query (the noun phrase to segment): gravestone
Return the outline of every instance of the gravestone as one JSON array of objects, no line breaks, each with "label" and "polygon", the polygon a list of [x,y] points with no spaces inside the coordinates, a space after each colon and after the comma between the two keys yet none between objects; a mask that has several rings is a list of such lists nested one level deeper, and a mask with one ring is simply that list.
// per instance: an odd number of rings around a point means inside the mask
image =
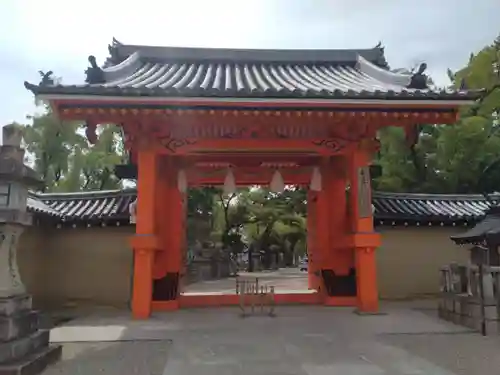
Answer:
[{"label": "gravestone", "polygon": [[51,363],[60,359],[62,347],[49,345],[49,330],[39,330],[39,313],[33,310],[31,296],[27,294],[19,273],[17,262],[17,253],[19,239],[25,228],[31,225],[32,217],[27,211],[28,188],[38,187],[41,183],[34,171],[24,164],[24,151],[21,147],[22,134],[20,128],[15,125],[8,125],[3,127],[3,144],[0,148],[0,375],[15,374],[39,374]]}]

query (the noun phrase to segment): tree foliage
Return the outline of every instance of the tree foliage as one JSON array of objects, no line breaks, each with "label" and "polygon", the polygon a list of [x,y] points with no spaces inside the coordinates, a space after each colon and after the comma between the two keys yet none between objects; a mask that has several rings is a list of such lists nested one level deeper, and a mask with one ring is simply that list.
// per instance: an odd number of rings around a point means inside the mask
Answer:
[{"label": "tree foliage", "polygon": [[500,157],[500,134],[499,130],[500,98],[500,37],[493,44],[482,49],[479,53],[471,55],[467,66],[457,72],[448,71],[453,89],[486,89],[477,104],[463,110],[459,121],[451,126],[436,124],[420,125],[418,141],[413,148],[408,147],[404,141],[404,131],[399,128],[385,128],[380,133],[381,149],[376,161],[382,168],[382,175],[374,181],[374,188],[381,190],[399,192],[455,193],[483,193],[486,189],[482,182],[488,180],[488,189],[491,190],[495,184],[500,190],[500,178],[493,181],[483,176],[486,170],[490,176],[499,175],[490,168]]},{"label": "tree foliage", "polygon": [[99,135],[97,144],[93,145],[89,144],[84,134],[83,124],[76,122],[62,122],[46,107],[44,113],[29,117],[30,122],[24,126],[24,138],[25,146],[34,169],[38,172],[44,182],[44,191],[50,192],[54,191],[65,192],[69,191],[92,190],[115,189],[121,187],[121,182],[113,175],[113,167],[123,159],[124,155],[119,128],[113,125],[101,125],[98,130]]}]

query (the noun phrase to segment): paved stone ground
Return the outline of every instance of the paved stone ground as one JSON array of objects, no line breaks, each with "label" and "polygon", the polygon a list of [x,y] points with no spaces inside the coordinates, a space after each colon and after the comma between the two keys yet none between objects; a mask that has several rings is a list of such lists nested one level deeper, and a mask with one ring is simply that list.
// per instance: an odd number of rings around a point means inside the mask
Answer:
[{"label": "paved stone ground", "polygon": [[[308,288],[307,272],[300,271],[294,267],[290,269],[282,269],[275,271],[268,271],[251,273],[239,272],[239,277],[246,279],[259,278],[260,285],[274,285],[276,293],[283,293],[297,291],[307,292]],[[191,284],[184,288],[184,292],[192,294],[199,293],[235,293],[235,278],[227,278],[227,279],[204,281]]]},{"label": "paved stone ground", "polygon": [[46,371],[45,375],[94,374],[98,373],[122,375],[145,374],[206,375],[260,375],[321,375],[326,374],[373,375],[377,374],[400,375],[420,374],[443,375],[498,375],[500,366],[500,339],[496,337],[486,338],[457,326],[438,320],[428,306],[420,310],[406,303],[384,304],[386,315],[358,316],[349,308],[305,307],[277,307],[277,317],[257,316],[241,319],[236,308],[183,310],[171,313],[157,314],[148,321],[133,321],[126,315],[90,316],[78,319],[52,331],[51,341],[82,341],[78,343],[64,344],[64,360]]},{"label": "paved stone ground", "polygon": [[63,347],[63,357],[62,361],[47,369],[42,375],[95,375],[99,374],[114,375],[133,375],[137,374],[146,375],[161,375],[164,373],[166,360],[169,349],[169,341],[132,341],[130,342],[99,342],[77,343],[65,343]]}]

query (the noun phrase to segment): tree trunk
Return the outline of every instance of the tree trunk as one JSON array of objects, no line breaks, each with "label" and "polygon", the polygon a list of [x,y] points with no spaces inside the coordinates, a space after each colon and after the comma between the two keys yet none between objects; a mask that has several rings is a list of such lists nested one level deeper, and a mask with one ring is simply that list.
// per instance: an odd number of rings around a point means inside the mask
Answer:
[{"label": "tree trunk", "polygon": [[249,247],[248,252],[248,272],[252,272],[254,271],[253,258],[253,245],[252,243]]}]

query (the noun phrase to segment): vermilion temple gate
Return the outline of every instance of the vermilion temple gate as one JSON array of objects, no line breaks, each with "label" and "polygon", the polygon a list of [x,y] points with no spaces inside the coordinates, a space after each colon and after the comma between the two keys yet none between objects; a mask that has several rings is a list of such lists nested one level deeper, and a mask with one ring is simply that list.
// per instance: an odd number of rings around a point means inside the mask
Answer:
[{"label": "vermilion temple gate", "polygon": [[[25,84],[36,96],[49,102],[62,119],[86,121],[88,139],[95,143],[97,124],[114,123],[122,125],[132,164],[119,168],[122,177],[137,178],[138,192],[136,234],[130,241],[134,250],[133,316],[146,319],[153,309],[172,309],[204,303],[212,305],[238,303],[225,296],[211,296],[209,300],[197,300],[179,293],[184,230],[185,191],[188,186],[233,184],[244,185],[268,185],[274,178],[284,183],[308,186],[308,225],[309,285],[318,291],[313,296],[315,302],[330,305],[356,305],[362,312],[376,312],[378,308],[375,249],[380,245],[380,237],[373,229],[368,166],[378,146],[377,131],[386,126],[398,126],[406,129],[409,143],[416,138],[417,123],[452,123],[456,121],[458,108],[474,99],[474,94],[460,91],[436,92],[429,90],[422,70],[412,76],[390,73],[382,49],[294,51],[290,50],[242,50],[171,48],[124,45],[114,41],[110,48],[110,56],[102,69],[91,55],[85,86],[56,86],[50,76],[45,76],[39,85]],[[338,295],[336,286],[347,278],[354,278],[355,289],[350,296]],[[153,300],[153,285],[161,283],[163,292],[159,300]],[[282,302],[299,301],[301,297],[282,296]]]}]

